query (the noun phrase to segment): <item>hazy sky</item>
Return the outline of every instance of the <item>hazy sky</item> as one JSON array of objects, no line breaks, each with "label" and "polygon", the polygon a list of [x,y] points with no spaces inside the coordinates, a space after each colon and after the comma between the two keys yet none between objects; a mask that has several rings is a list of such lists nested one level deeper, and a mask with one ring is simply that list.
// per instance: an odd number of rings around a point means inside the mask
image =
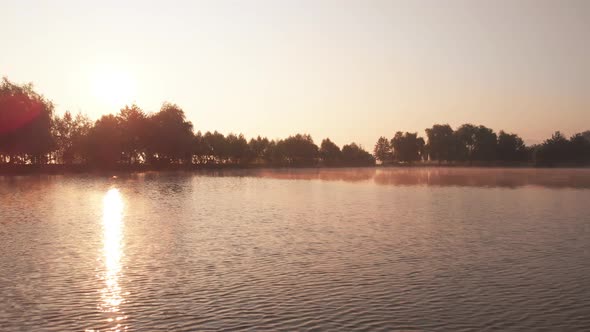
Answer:
[{"label": "hazy sky", "polygon": [[218,130],[223,133],[242,132],[248,137],[259,134],[275,139],[299,132],[311,133],[317,143],[328,136],[340,145],[356,140],[370,150],[379,136],[392,137],[395,131],[417,131],[421,134],[434,123],[450,123],[453,127],[468,122],[519,133],[529,142],[541,141],[557,129],[569,134],[590,128],[590,1],[556,0],[424,1],[314,0],[158,1],[0,0],[0,75],[17,82],[33,82],[38,90],[56,103],[58,112],[81,111],[96,119],[102,114],[119,111],[116,103],[133,100],[146,111],[157,111],[164,100],[179,104],[199,131]]}]

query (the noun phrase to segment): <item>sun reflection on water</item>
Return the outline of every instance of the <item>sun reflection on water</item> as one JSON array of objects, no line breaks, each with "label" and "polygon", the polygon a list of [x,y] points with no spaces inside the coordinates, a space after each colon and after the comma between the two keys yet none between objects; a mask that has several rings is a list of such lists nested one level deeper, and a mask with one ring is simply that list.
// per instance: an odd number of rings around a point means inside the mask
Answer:
[{"label": "sun reflection on water", "polygon": [[112,187],[105,195],[103,199],[103,247],[104,271],[101,275],[101,278],[104,282],[104,287],[101,291],[101,302],[99,306],[100,311],[108,314],[107,322],[116,324],[110,328],[113,332],[127,329],[121,323],[125,318],[124,314],[120,311],[120,305],[124,302],[123,293],[119,284],[119,280],[121,272],[121,261],[123,254],[122,239],[123,241],[123,213],[124,205],[122,197],[118,189]]}]

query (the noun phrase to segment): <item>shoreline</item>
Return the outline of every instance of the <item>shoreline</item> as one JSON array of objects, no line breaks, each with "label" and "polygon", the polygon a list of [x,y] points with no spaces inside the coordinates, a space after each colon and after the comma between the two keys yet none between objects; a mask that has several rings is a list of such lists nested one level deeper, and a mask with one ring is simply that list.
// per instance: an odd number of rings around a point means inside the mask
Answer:
[{"label": "shoreline", "polygon": [[0,176],[13,176],[43,174],[47,175],[86,174],[119,173],[125,174],[149,172],[167,172],[182,171],[187,172],[210,171],[237,170],[262,170],[266,169],[277,170],[324,169],[369,168],[379,169],[396,168],[501,168],[521,169],[523,168],[546,169],[563,169],[590,168],[590,165],[584,164],[572,164],[542,165],[531,163],[424,163],[406,164],[368,165],[278,165],[254,164],[246,165],[224,164],[208,164],[174,165],[159,166],[149,165],[118,165],[110,167],[99,167],[81,164],[73,165],[54,164],[34,165],[0,165]]}]

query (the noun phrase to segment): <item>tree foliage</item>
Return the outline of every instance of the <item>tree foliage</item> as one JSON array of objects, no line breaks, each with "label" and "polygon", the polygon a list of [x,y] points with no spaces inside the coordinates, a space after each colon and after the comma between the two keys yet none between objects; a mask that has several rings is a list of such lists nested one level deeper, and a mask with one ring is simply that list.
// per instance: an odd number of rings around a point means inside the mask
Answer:
[{"label": "tree foliage", "polygon": [[[423,160],[454,163],[459,162],[488,162],[514,163],[533,162],[543,165],[564,164],[585,164],[590,163],[590,131],[577,134],[568,139],[558,131],[541,145],[528,147],[518,135],[506,132],[502,130],[497,134],[491,129],[482,125],[464,124],[454,130],[447,124],[436,124],[426,130],[427,141],[422,151],[423,141],[416,134],[397,132],[390,142],[393,149],[393,160],[400,162],[409,162]],[[377,159],[386,158],[387,144],[382,136],[376,143],[374,153]]]},{"label": "tree foliage", "polygon": [[322,141],[319,152],[321,160],[324,164],[329,166],[336,165],[340,164],[342,160],[342,152],[339,147],[328,138],[327,138]]},{"label": "tree foliage", "polygon": [[61,116],[55,115],[53,103],[35,92],[31,84],[18,85],[5,78],[0,82],[0,164],[84,164],[100,167],[111,167],[119,165],[149,165],[162,166],[174,164],[183,165],[241,165],[314,166],[319,164],[329,166],[359,166],[374,165],[376,159],[383,163],[394,161],[402,163],[413,163],[423,161],[446,162],[501,162],[505,163],[534,162],[544,165],[565,164],[590,164],[590,131],[575,134],[569,138],[558,132],[538,146],[527,147],[518,135],[501,131],[497,134],[491,129],[482,125],[465,124],[454,130],[449,124],[436,124],[426,130],[426,141],[416,133],[398,132],[390,139],[381,136],[375,144],[372,155],[356,143],[345,144],[341,149],[328,138],[324,139],[318,148],[309,134],[298,134],[282,139],[272,140],[259,136],[248,141],[244,135],[231,133],[227,135],[218,132],[194,133],[192,123],[188,121],[182,108],[173,103],[164,103],[158,112],[148,114],[135,104],[123,107],[116,115],[105,115],[93,123],[83,114],[74,115],[67,111]]},{"label": "tree foliage", "polygon": [[393,160],[393,155],[392,148],[390,142],[390,140],[385,137],[381,136],[377,141],[374,148],[374,157],[382,163],[385,163]]},{"label": "tree foliage", "polygon": [[370,153],[365,150],[359,145],[353,142],[353,143],[343,146],[342,151],[342,159],[344,164],[350,166],[371,166],[375,164],[375,159]]},{"label": "tree foliage", "polygon": [[427,154],[430,160],[443,161],[450,161],[455,160],[457,146],[458,146],[454,132],[450,125],[447,124],[443,125],[435,124],[432,128],[428,128],[425,130],[427,135],[427,143],[426,148]]},{"label": "tree foliage", "polygon": [[527,160],[527,152],[528,152],[523,140],[519,136],[515,134],[509,134],[503,131],[500,131],[497,140],[497,150],[496,155],[497,159],[501,161],[512,162],[521,162]]},{"label": "tree foliage", "polygon": [[464,124],[458,128],[455,134],[458,141],[457,160],[478,161],[491,161],[496,160],[496,152],[497,136],[492,129],[482,126],[475,126],[471,124]]},{"label": "tree foliage", "polygon": [[319,153],[318,146],[313,141],[312,137],[307,134],[297,134],[286,139],[277,142],[276,147],[278,153],[279,161],[287,165],[298,166],[308,166],[317,164]]},{"label": "tree foliage", "polygon": [[11,82],[4,77],[0,83],[0,160],[8,163],[39,164],[48,162],[48,154],[57,146],[52,132],[54,107],[52,103],[33,90],[32,84],[19,85]]},{"label": "tree foliage", "polygon": [[66,111],[62,117],[58,116],[55,116],[53,122],[53,134],[56,145],[56,149],[54,153],[54,161],[57,163],[69,164],[76,163],[81,163],[85,161],[85,145],[89,133],[92,127],[92,123],[87,117],[80,113],[78,113],[74,118],[69,111]]},{"label": "tree foliage", "polygon": [[148,139],[150,134],[149,127],[149,120],[147,116],[137,105],[133,104],[133,105],[123,107],[117,116],[121,132],[121,141],[123,152],[123,156],[122,157],[124,162],[130,164],[140,163],[145,160],[148,147]]},{"label": "tree foliage", "polygon": [[257,138],[252,138],[248,143],[248,149],[250,154],[250,158],[252,162],[259,163],[269,163],[273,160],[271,154],[273,146],[269,140],[265,137],[258,136]]},{"label": "tree foliage", "polygon": [[148,138],[151,162],[158,164],[183,163],[190,163],[192,160],[192,156],[194,148],[194,140],[193,127],[192,123],[186,120],[184,112],[178,105],[169,103],[164,103],[159,111],[149,117],[149,133]]},{"label": "tree foliage", "polygon": [[561,132],[557,131],[540,146],[536,149],[536,159],[538,163],[552,165],[558,163],[566,162],[570,163],[581,164],[590,162],[590,142],[585,138],[583,134],[575,134],[568,140]]},{"label": "tree foliage", "polygon": [[410,162],[408,163],[416,162],[422,160],[422,156],[424,155],[424,149],[425,143],[423,138],[418,137],[417,133],[413,133],[405,132],[407,133],[397,132],[394,137],[391,141],[391,146],[393,147],[393,151],[394,159],[403,162]]}]

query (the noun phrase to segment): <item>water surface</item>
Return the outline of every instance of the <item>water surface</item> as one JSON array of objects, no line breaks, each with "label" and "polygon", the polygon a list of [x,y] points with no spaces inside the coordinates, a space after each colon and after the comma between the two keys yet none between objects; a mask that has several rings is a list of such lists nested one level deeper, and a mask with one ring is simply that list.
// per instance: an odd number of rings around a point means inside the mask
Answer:
[{"label": "water surface", "polygon": [[111,176],[83,175],[0,177],[0,331],[140,331],[250,330],[254,331],[333,330],[409,331],[512,330],[578,331],[590,330],[590,169],[563,170],[447,168],[369,169],[259,170],[189,173],[152,173]]}]

